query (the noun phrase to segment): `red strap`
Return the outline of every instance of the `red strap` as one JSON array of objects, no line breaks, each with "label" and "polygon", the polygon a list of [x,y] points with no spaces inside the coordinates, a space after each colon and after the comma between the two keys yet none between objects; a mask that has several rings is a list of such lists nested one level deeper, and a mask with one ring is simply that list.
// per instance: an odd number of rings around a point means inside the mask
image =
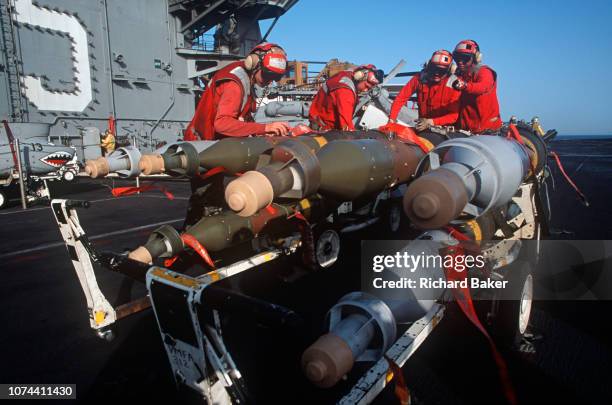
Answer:
[{"label": "red strap", "polygon": [[469,237],[456,229],[452,227],[448,226],[447,225],[446,229],[450,236],[456,239],[456,240],[465,241],[469,241],[470,239]]},{"label": "red strap", "polygon": [[120,187],[112,188],[111,192],[113,196],[117,197],[135,194],[141,192],[145,192],[154,190],[158,190],[164,193],[168,199],[172,200],[174,199],[174,195],[164,187],[152,183],[150,184],[143,185],[139,187]]},{"label": "red strap", "polygon": [[424,153],[428,153],[431,150],[425,145],[412,128],[398,123],[389,123],[385,125],[378,128],[379,131],[387,133],[394,133],[403,141],[414,143],[422,149]]},{"label": "red strap", "polygon": [[[229,173],[226,168],[222,166],[218,166],[208,170],[204,173],[203,174],[199,174],[200,179],[206,179],[215,175],[222,173]],[[242,176],[242,173],[238,172],[233,174],[237,176]]]},{"label": "red strap", "polygon": [[8,139],[13,160],[15,169],[18,170],[18,163],[17,154],[19,151],[15,152],[14,139],[12,132],[10,128],[7,120],[2,120],[2,121],[4,125],[7,136]]},{"label": "red strap", "polygon": [[192,235],[186,233],[181,235],[181,238],[185,244],[192,248],[205,262],[209,266],[214,270],[216,267],[213,261],[208,252],[200,242]]},{"label": "red strap", "polygon": [[516,126],[516,125],[511,123],[508,127],[507,135],[506,136],[507,138],[516,140],[519,143],[523,145],[525,144]]},{"label": "red strap", "polygon": [[266,211],[272,215],[275,215],[277,213],[277,209],[271,204],[269,204],[269,205],[265,207]]},{"label": "red strap", "polygon": [[116,132],[115,121],[114,117],[111,115],[108,120],[108,128],[111,133],[116,136]]},{"label": "red strap", "polygon": [[586,197],[572,180],[566,172],[557,153],[553,151],[549,152],[549,153],[555,160],[560,171],[566,180],[570,185],[576,192],[584,205],[588,207],[590,204]]},{"label": "red strap", "polygon": [[169,268],[175,263],[178,258],[178,256],[174,256],[174,257],[169,258],[164,261],[164,267]]},{"label": "red strap", "polygon": [[[455,300],[464,314],[479,331],[484,335],[488,342],[495,362],[497,365],[500,379],[504,392],[506,398],[510,404],[517,404],[516,395],[511,381],[506,363],[490,335],[479,320],[471,297],[469,287],[464,288],[460,287],[458,288],[453,288],[452,291]],[[466,279],[467,275],[467,271],[456,271],[453,266],[444,267],[446,279],[450,281],[460,281]],[[461,244],[458,246],[450,246],[441,250],[441,255],[445,256],[448,255],[455,257],[462,256],[466,253]],[[453,230],[452,236],[459,240],[470,240],[467,236],[454,229]],[[453,259],[453,263],[457,262]]]},{"label": "red strap", "polygon": [[296,211],[293,215],[289,216],[288,219],[294,217],[299,220],[298,227],[302,237],[303,246],[302,259],[305,265],[313,269],[316,262],[314,246],[314,236],[309,222],[305,216],[300,211]]},{"label": "red strap", "polygon": [[389,365],[389,368],[392,374],[392,377],[395,381],[395,387],[394,392],[400,404],[401,405],[411,405],[411,399],[410,392],[405,382],[404,376],[402,371],[398,364],[397,364],[391,359],[386,355],[384,357],[387,361]]}]

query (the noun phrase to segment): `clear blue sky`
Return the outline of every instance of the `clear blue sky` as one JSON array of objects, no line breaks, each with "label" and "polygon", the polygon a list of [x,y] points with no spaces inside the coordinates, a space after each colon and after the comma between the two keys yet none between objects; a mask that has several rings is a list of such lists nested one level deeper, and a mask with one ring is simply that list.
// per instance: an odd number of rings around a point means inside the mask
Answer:
[{"label": "clear blue sky", "polygon": [[[540,116],[545,128],[555,128],[566,134],[612,134],[612,1],[555,1],[549,0],[529,1],[463,1],[353,0],[301,0],[278,22],[268,40],[282,44],[291,59],[325,61],[335,57],[357,63],[373,63],[388,72],[402,57],[407,61],[406,70],[416,70],[436,49],[445,48],[451,50],[459,40],[469,38],[477,41],[483,53],[483,61],[498,71],[498,91],[502,116],[506,120],[511,114],[528,120],[534,115]],[[263,22],[262,31],[269,25]]]}]

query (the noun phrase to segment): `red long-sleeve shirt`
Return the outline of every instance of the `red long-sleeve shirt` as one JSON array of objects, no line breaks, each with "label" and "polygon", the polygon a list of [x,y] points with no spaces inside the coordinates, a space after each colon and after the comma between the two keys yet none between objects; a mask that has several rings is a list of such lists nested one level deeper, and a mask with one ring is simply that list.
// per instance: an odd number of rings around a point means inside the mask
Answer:
[{"label": "red long-sleeve shirt", "polygon": [[327,88],[321,87],[312,102],[309,114],[309,118],[311,122],[315,123],[323,129],[355,130],[353,119],[354,112],[357,102],[356,91],[350,86],[355,86],[348,80],[352,80],[353,72],[352,71],[341,72],[328,79],[326,83]]},{"label": "red long-sleeve shirt", "polygon": [[495,72],[487,66],[481,65],[474,71],[462,76],[468,86],[462,91],[460,102],[459,125],[461,129],[468,130],[475,133],[479,133],[488,130],[498,130],[502,125],[496,91],[497,84]]},{"label": "red long-sleeve shirt", "polygon": [[209,82],[197,106],[193,117],[184,134],[184,140],[188,141],[202,139],[211,140],[226,136],[235,137],[242,137],[250,135],[260,135],[265,133],[265,125],[252,122],[252,113],[256,107],[251,87],[251,80],[242,62],[235,62],[226,66],[217,72]]},{"label": "red long-sleeve shirt", "polygon": [[238,119],[240,113],[242,92],[239,84],[231,81],[221,83],[217,88],[215,95],[218,101],[217,113],[214,120],[214,128],[216,133],[230,137],[243,137],[251,135],[260,135],[265,134],[265,124],[253,122],[248,122]]},{"label": "red long-sleeve shirt", "polygon": [[403,87],[395,99],[392,105],[389,118],[396,120],[401,109],[408,101],[413,94],[417,92],[417,101],[420,117],[432,119],[434,125],[449,125],[453,124],[457,121],[459,114],[459,100],[461,93],[455,90],[447,84],[449,78],[445,77],[438,83],[421,82],[421,74],[417,74]]}]

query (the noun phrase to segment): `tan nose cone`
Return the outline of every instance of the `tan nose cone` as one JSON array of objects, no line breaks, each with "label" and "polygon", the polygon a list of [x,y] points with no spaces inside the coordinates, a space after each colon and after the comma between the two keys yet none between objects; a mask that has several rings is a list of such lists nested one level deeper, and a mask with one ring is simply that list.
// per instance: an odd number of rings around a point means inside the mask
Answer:
[{"label": "tan nose cone", "polygon": [[267,178],[259,172],[255,171],[248,171],[238,178],[229,183],[225,191],[225,199],[230,208],[240,216],[247,217],[253,215],[263,208],[270,204],[273,200],[274,195],[272,186]]},{"label": "tan nose cone", "polygon": [[468,202],[467,190],[461,178],[453,172],[444,168],[440,168],[429,172],[413,181],[409,186],[404,196],[403,204],[405,213],[414,225],[422,229],[436,229],[446,225],[458,217]]},{"label": "tan nose cone", "polygon": [[139,164],[139,168],[143,174],[148,175],[159,174],[163,173],[165,169],[163,159],[161,155],[157,154],[145,154],[147,155],[142,155]]},{"label": "tan nose cone", "polygon": [[323,388],[328,388],[334,385],[346,374],[352,369],[354,362],[353,354],[346,342],[339,337],[331,333],[322,336],[303,353],[301,362],[304,373],[309,380],[314,384]]},{"label": "tan nose cone", "polygon": [[232,210],[237,211],[243,211],[246,206],[246,202],[244,194],[236,192],[235,192],[228,196],[228,204]]},{"label": "tan nose cone", "polygon": [[88,160],[85,165],[85,171],[91,178],[95,178],[102,177],[108,174],[110,169],[107,159],[103,157],[92,160]]},{"label": "tan nose cone", "polygon": [[152,257],[150,253],[144,246],[141,246],[136,249],[128,254],[128,258],[137,261],[148,264],[152,264]]},{"label": "tan nose cone", "polygon": [[415,197],[412,203],[412,209],[415,215],[423,219],[428,219],[434,216],[438,212],[440,205],[439,200],[437,195],[432,193],[423,193]]}]

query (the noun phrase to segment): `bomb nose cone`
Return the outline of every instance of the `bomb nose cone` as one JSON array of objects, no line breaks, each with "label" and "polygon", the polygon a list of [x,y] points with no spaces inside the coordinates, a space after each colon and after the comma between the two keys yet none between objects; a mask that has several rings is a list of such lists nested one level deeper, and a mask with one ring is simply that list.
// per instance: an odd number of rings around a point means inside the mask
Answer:
[{"label": "bomb nose cone", "polygon": [[456,173],[444,168],[440,168],[427,173],[418,178],[409,185],[403,200],[404,210],[409,219],[418,227],[422,229],[436,229],[446,225],[460,215],[469,200],[466,188],[461,178]]},{"label": "bomb nose cone", "polygon": [[152,264],[153,259],[150,252],[143,246],[141,246],[136,249],[128,254],[128,258],[137,261],[148,264]]},{"label": "bomb nose cone", "polygon": [[234,192],[228,196],[228,200],[227,202],[230,208],[234,211],[243,211],[246,206],[246,199],[243,193]]},{"label": "bomb nose cone", "polygon": [[350,371],[354,363],[353,353],[347,343],[342,339],[336,335],[330,333],[322,336],[303,353],[301,362],[303,371],[306,377],[314,384],[320,387],[327,388],[336,384],[344,375]]},{"label": "bomb nose cone", "polygon": [[143,174],[148,175],[156,174],[160,174],[164,172],[164,162],[162,156],[158,154],[155,155],[152,154],[148,155],[143,155],[140,160],[139,164],[139,168]]},{"label": "bomb nose cone", "polygon": [[324,362],[320,360],[314,360],[307,363],[304,367],[304,371],[307,378],[314,383],[320,382],[324,379],[327,374],[327,368]]},{"label": "bomb nose cone", "polygon": [[85,167],[85,171],[90,177],[95,178],[102,177],[108,174],[110,169],[107,159],[102,157],[95,159],[86,161]]},{"label": "bomb nose cone", "polygon": [[261,173],[256,171],[248,171],[238,178],[229,183],[225,191],[225,199],[230,208],[239,215],[245,217],[253,215],[273,201],[274,193],[272,186],[268,178]]},{"label": "bomb nose cone", "polygon": [[423,193],[415,197],[412,203],[412,210],[414,214],[420,218],[425,219],[433,218],[438,211],[440,207],[440,203],[439,199],[437,195],[433,193]]}]

